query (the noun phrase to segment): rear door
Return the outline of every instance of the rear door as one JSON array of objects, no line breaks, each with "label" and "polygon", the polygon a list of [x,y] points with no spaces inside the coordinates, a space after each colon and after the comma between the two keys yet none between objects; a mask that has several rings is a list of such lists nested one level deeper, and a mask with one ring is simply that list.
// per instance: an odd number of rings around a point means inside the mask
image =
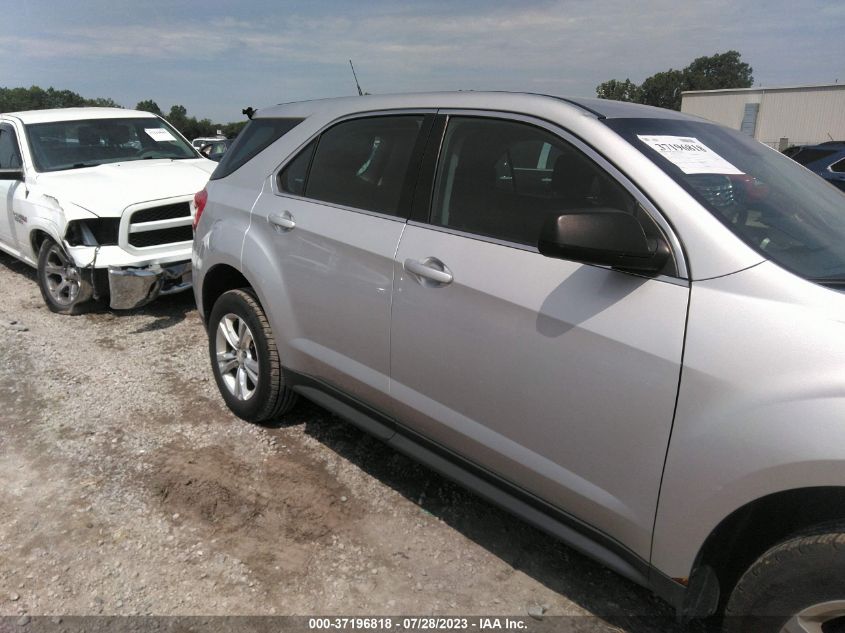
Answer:
[{"label": "rear door", "polygon": [[391,334],[391,413],[413,431],[474,461],[477,465],[599,529],[647,560],[662,468],[669,436],[678,384],[689,287],[669,274],[654,279],[540,255],[535,246],[543,221],[573,208],[612,207],[640,216],[655,230],[660,230],[644,208],[648,203],[621,175],[582,144],[543,123],[501,115],[486,117],[455,114],[450,116],[442,143],[427,220],[410,222],[397,251]]},{"label": "rear door", "polygon": [[[16,250],[17,246],[14,211],[16,198],[23,198],[25,190],[22,182],[14,180],[0,180],[0,242],[9,247]],[[22,169],[21,155],[14,127],[7,123],[0,123],[0,169]]]},{"label": "rear door", "polygon": [[354,397],[378,404],[387,392],[389,367],[389,326],[393,279],[393,258],[406,221],[424,132],[432,117],[420,113],[351,118],[331,126],[298,152],[278,173],[271,195],[262,194],[256,204],[251,231],[265,232],[263,242],[272,244],[274,259],[282,278],[270,281],[278,293],[267,300],[276,302],[271,311],[274,329],[283,345],[282,358],[286,368],[331,385]]}]

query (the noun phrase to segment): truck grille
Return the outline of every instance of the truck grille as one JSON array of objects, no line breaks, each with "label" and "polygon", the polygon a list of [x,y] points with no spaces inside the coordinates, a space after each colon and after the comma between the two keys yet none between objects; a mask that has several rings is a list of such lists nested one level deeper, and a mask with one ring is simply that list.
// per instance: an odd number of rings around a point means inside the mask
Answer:
[{"label": "truck grille", "polygon": [[189,203],[185,202],[143,209],[134,212],[130,218],[129,227],[128,244],[134,247],[141,248],[159,246],[192,240],[193,234],[191,225],[192,221]]}]

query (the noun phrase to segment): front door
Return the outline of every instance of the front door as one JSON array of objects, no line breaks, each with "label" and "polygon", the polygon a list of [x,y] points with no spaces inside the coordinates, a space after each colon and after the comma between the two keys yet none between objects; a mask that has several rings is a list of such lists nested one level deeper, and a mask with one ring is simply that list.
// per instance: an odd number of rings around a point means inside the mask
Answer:
[{"label": "front door", "polygon": [[661,474],[669,437],[678,383],[689,289],[686,284],[666,276],[654,279],[542,256],[534,246],[544,219],[578,207],[611,207],[642,215],[644,211],[627,189],[580,150],[545,129],[522,122],[472,117],[452,117],[447,127],[438,166],[429,222],[408,224],[395,257],[395,284],[391,328],[391,413],[416,432],[463,455],[484,468],[599,529],[647,560]]},{"label": "front door", "polygon": [[[23,195],[24,186],[22,182],[15,180],[0,180],[0,241],[9,248],[17,250],[17,242],[15,234],[14,202],[15,198]],[[22,169],[21,157],[15,132],[12,126],[7,124],[0,124],[0,169]]]}]

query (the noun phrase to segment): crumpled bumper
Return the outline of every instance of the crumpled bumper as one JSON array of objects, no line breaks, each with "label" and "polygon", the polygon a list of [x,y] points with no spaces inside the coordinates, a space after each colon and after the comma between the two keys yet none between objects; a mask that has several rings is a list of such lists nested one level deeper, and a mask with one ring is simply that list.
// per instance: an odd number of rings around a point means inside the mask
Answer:
[{"label": "crumpled bumper", "polygon": [[111,309],[132,309],[145,305],[160,296],[177,293],[191,288],[191,261],[162,265],[158,264],[142,267],[108,267],[110,302]]}]

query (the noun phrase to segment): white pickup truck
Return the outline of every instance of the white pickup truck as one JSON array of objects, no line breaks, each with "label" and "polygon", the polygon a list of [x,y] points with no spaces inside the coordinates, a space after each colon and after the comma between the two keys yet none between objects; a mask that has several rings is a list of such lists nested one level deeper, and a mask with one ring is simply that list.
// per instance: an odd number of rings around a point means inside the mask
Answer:
[{"label": "white pickup truck", "polygon": [[0,249],[37,268],[38,283],[47,306],[56,313],[75,314],[83,311],[90,300],[108,297],[112,309],[131,309],[163,295],[189,289],[192,233],[192,202],[194,194],[202,189],[217,164],[204,158],[172,127],[161,118],[146,112],[113,108],[72,108],[0,114]]}]

